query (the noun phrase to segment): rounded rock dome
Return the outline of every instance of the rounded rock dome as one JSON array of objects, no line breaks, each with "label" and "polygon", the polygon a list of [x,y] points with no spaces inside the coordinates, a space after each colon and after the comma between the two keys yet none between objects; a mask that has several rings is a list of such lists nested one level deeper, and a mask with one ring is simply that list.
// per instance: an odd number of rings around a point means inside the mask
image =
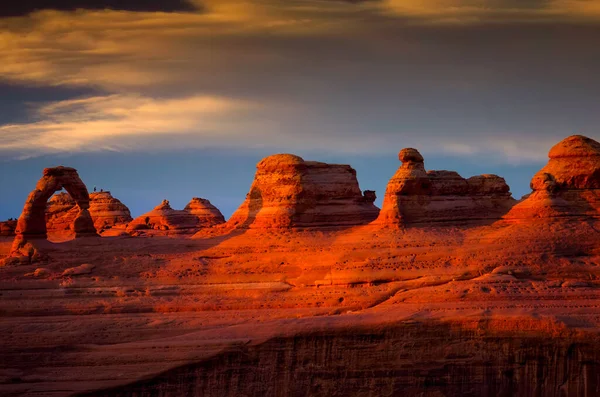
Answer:
[{"label": "rounded rock dome", "polygon": [[257,169],[274,169],[287,166],[295,166],[304,164],[304,159],[296,155],[290,154],[276,154],[263,158],[257,165]]},{"label": "rounded rock dome", "polygon": [[410,162],[423,162],[424,160],[422,156],[417,149],[411,148],[405,148],[400,151],[398,156],[399,160],[403,163]]},{"label": "rounded rock dome", "polygon": [[552,147],[549,152],[549,159],[575,157],[581,157],[600,156],[600,143],[590,138],[580,135],[573,135],[564,139]]}]

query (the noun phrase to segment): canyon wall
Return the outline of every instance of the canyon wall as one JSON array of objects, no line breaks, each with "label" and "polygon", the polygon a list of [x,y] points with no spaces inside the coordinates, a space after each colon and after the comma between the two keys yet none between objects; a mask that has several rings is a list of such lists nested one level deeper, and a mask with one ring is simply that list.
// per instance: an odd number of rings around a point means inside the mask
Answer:
[{"label": "canyon wall", "polygon": [[287,338],[276,338],[256,346],[241,346],[203,362],[172,369],[153,378],[122,387],[86,394],[90,396],[231,396],[434,396],[461,397],[466,396],[563,397],[593,396],[600,392],[600,350],[594,342],[597,337],[587,340],[559,337],[546,337],[542,335],[514,336],[486,334],[484,326],[477,329],[452,329],[452,323],[414,322],[372,329],[359,328],[299,335]]}]

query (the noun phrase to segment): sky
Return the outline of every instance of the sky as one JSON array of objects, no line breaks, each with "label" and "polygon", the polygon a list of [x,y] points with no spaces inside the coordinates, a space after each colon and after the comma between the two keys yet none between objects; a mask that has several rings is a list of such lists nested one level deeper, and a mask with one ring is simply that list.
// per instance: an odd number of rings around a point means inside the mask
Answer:
[{"label": "sky", "polygon": [[426,169],[454,169],[466,177],[489,172],[505,177],[516,199],[529,192],[529,179],[546,161],[549,147],[568,135],[581,134],[600,140],[600,0],[351,0],[32,0],[0,5],[0,219],[19,216],[24,201],[46,167],[61,165],[76,167],[87,187],[109,190],[129,207],[136,217],[169,198],[174,208],[182,208],[193,197],[208,198],[228,217],[243,200],[251,184],[257,161],[272,153],[294,153],[311,160],[350,164],[357,169],[361,189],[377,190],[379,205],[387,182],[400,164],[396,155],[402,147],[416,147],[424,155]]}]

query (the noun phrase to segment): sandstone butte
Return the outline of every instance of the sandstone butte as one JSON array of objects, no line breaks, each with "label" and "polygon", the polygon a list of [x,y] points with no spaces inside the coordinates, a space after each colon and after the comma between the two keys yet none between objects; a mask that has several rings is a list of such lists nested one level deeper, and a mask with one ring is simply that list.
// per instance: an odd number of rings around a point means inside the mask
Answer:
[{"label": "sandstone butte", "polygon": [[241,228],[260,228],[321,227],[329,226],[342,227],[368,223],[377,217],[378,209],[373,203],[376,198],[373,192],[361,192],[356,176],[356,171],[348,165],[329,164],[315,161],[305,161],[301,157],[290,154],[277,154],[265,158],[258,163],[255,178],[244,202],[227,223],[230,227]]},{"label": "sandstone butte", "polygon": [[403,163],[388,183],[384,198],[382,210],[377,221],[381,224],[396,225],[422,223],[427,224],[450,221],[475,222],[485,219],[497,220],[509,210],[516,202],[511,196],[509,187],[503,178],[496,175],[480,175],[465,179],[456,172],[452,171],[425,171],[423,156],[415,149],[409,148],[400,151],[399,160]]},{"label": "sandstone butte", "polygon": [[[90,206],[89,211],[95,227],[100,234],[103,234],[114,227],[121,228],[128,224],[132,219],[129,209],[119,200],[111,195],[109,191],[95,192],[89,194],[90,202]],[[46,208],[46,218],[47,230],[49,234],[57,238],[71,237],[73,233],[72,228],[73,222],[77,215],[78,209],[76,203],[68,193],[63,192],[54,195],[49,199]]]},{"label": "sandstone butte", "polygon": [[[27,200],[14,237],[0,237],[4,266],[0,266],[0,395],[173,396],[307,396],[390,395],[407,396],[600,396],[600,149],[597,141],[573,135],[550,149],[548,164],[532,178],[532,193],[517,203],[511,199],[507,184],[499,177],[488,175],[466,179],[450,171],[425,171],[422,157],[414,148],[400,151],[401,166],[388,185],[380,212],[373,208],[373,193],[362,194],[351,167],[305,161],[293,155],[275,155],[260,162],[247,198],[229,222],[205,227],[193,235],[97,236],[89,209],[89,195],[75,170],[64,167],[47,169]],[[72,229],[77,237],[60,243],[47,241],[44,219],[48,199],[63,186],[75,201],[77,214]],[[217,212],[199,201],[190,206],[212,220]],[[156,219],[163,222],[173,210],[161,205]]]},{"label": "sandstone butte", "polygon": [[176,210],[172,209],[168,200],[165,200],[151,211],[142,215],[131,222],[127,227],[127,232],[133,235],[180,235],[193,234],[203,228],[212,226],[224,223],[224,218],[220,211],[211,204],[209,200],[195,197],[183,210]]}]

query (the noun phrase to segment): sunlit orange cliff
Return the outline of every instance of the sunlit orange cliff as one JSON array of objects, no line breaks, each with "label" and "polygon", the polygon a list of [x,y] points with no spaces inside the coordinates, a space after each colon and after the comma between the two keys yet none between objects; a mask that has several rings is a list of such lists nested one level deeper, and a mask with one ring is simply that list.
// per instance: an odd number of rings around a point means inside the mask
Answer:
[{"label": "sunlit orange cliff", "polygon": [[46,168],[27,199],[19,220],[0,223],[0,394],[40,396],[85,395],[101,396],[380,395],[425,396],[600,396],[600,143],[576,134],[550,148],[548,163],[531,180],[531,193],[516,201],[503,177],[487,174],[465,178],[451,170],[426,170],[426,161],[416,148],[401,149],[399,167],[387,185],[381,210],[374,205],[376,191],[361,191],[355,170],[351,166],[310,161],[291,154],[273,154],[258,163],[255,178],[237,211],[227,221],[209,199],[194,197],[184,209],[173,209],[167,200],[134,220],[125,204],[108,192],[90,192],[73,167]]}]

